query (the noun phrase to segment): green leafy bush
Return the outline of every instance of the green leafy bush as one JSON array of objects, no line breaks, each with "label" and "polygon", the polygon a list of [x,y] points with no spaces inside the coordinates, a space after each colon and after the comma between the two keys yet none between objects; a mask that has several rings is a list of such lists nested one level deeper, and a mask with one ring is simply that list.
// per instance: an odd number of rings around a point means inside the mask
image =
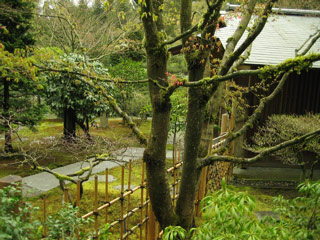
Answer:
[{"label": "green leafy bush", "polygon": [[[269,117],[265,125],[259,128],[257,133],[252,138],[253,143],[252,147],[248,148],[250,150],[254,152],[258,152],[262,150],[279,144],[283,142],[306,134],[320,128],[320,114],[307,114],[299,116],[295,115],[273,115]],[[304,143],[291,146],[280,150],[272,154],[274,156],[285,164],[292,165],[299,165],[303,167],[305,166],[306,162],[304,158],[303,152],[306,151],[314,153],[319,159],[320,155],[320,136],[313,139]],[[311,171],[316,162],[318,161],[314,161],[311,167]]]},{"label": "green leafy bush", "polygon": [[32,221],[31,217],[33,212],[37,209],[26,203],[22,204],[21,187],[9,186],[0,190],[0,240],[9,240],[14,239],[21,240],[36,239],[38,236],[37,229],[40,224],[38,221]]},{"label": "green leafy bush", "polygon": [[[256,216],[254,211],[255,207],[255,200],[243,192],[235,192],[227,188],[225,181],[223,181],[221,190],[217,191],[211,195],[206,196],[202,201],[202,210],[205,223],[197,228],[191,229],[188,237],[194,240],[224,240],[228,239],[243,240],[277,239],[286,240],[300,240],[302,239],[315,240],[320,238],[320,181],[303,183],[299,187],[299,192],[301,196],[291,200],[287,200],[280,196],[274,199],[275,207],[274,211],[278,214],[278,218],[268,216],[259,220]],[[170,239],[186,239],[187,236],[181,228],[170,226],[164,232],[163,239],[169,240]],[[179,236],[176,238],[172,238],[172,236]]]}]

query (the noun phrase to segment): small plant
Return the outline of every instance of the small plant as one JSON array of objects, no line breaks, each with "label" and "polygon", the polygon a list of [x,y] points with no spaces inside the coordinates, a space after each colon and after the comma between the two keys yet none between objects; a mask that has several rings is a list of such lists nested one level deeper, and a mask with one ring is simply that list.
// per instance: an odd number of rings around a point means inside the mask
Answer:
[{"label": "small plant", "polygon": [[0,190],[0,240],[8,240],[15,239],[20,240],[37,239],[38,236],[36,231],[40,223],[31,219],[32,214],[37,208],[32,207],[29,203],[22,203],[21,188],[18,186],[8,186]]},{"label": "small plant", "polygon": [[104,225],[104,228],[99,231],[99,240],[108,240],[109,238],[112,234],[110,231],[110,224],[108,223]]},{"label": "small plant", "polygon": [[[92,220],[88,219],[83,219],[80,217],[78,217],[78,208],[74,207],[70,204],[66,205],[56,213],[52,216],[48,216],[47,223],[48,231],[48,235],[46,239],[59,239],[68,240],[83,239],[87,239],[81,231],[81,227],[86,224],[87,224]],[[77,234],[80,236],[77,238]]]},{"label": "small plant", "polygon": [[164,233],[162,237],[163,240],[182,240],[186,239],[187,235],[187,231],[183,228],[179,226],[167,226],[169,227],[165,228]]}]

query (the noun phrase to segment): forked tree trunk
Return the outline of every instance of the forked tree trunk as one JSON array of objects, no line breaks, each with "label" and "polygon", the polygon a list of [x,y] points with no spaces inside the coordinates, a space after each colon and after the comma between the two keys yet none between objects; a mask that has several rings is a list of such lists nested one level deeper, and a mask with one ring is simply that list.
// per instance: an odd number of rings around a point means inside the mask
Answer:
[{"label": "forked tree trunk", "polygon": [[[152,203],[154,212],[162,228],[175,223],[175,219],[171,199],[165,164],[166,164],[166,145],[168,136],[168,132],[170,115],[170,103],[169,99],[163,99],[159,87],[149,83],[149,88],[151,99],[153,112],[151,133],[147,148],[144,153],[143,159],[146,163],[147,171],[147,178],[150,198]],[[157,79],[161,78],[166,79],[166,64],[167,60],[166,51],[158,55],[147,54],[148,68],[148,75],[149,79]]]}]

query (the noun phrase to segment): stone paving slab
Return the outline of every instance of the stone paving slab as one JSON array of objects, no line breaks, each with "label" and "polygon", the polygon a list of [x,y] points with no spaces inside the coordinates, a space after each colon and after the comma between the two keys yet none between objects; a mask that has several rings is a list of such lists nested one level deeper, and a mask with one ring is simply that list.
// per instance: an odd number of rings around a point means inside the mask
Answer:
[{"label": "stone paving slab", "polygon": [[[52,175],[45,172],[40,173],[29,176],[22,179],[23,187],[23,195],[28,197],[37,196],[44,192],[46,192],[54,188],[59,186],[59,181]],[[117,162],[110,161],[106,161],[102,162],[93,168],[92,175],[103,171],[107,168],[109,169],[124,164],[130,160],[134,160],[141,159],[143,155],[144,148],[139,148],[131,147],[133,148],[128,148],[115,152],[119,154],[116,158]],[[85,162],[79,162],[71,164],[65,166],[53,169],[53,171],[66,175],[72,173],[76,172],[82,168],[89,166],[89,164]],[[167,151],[167,158],[172,158],[172,151]],[[104,179],[104,176],[98,178]]]}]

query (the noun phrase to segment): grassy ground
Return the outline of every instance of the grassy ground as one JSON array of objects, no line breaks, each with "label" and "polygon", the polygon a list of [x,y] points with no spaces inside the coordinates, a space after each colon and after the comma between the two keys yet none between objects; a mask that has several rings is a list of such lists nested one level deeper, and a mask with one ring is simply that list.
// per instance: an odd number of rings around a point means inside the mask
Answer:
[{"label": "grassy ground", "polygon": [[[44,120],[41,125],[37,127],[37,133],[28,129],[22,129],[19,134],[24,142],[19,142],[15,136],[14,143],[15,148],[32,146],[32,142],[41,141],[49,137],[62,138],[62,120]],[[107,129],[91,128],[91,134],[96,137],[100,136],[108,138],[112,142],[121,142],[123,146],[140,146],[138,142],[129,129],[123,125],[121,120],[110,120],[110,128]],[[296,191],[273,190],[259,189],[248,187],[239,187],[229,186],[236,191],[246,191],[257,200],[257,211],[266,211],[271,210],[272,202],[272,197],[281,194],[288,198],[296,197]],[[52,151],[49,156],[40,160],[41,164],[52,168],[62,166],[78,160],[69,152],[61,146],[57,151]],[[83,215],[93,210],[94,182],[92,181],[84,184],[84,194],[81,200],[80,207],[80,215]],[[60,189],[56,188],[47,193],[47,211],[50,216],[62,207],[62,203],[63,195]],[[8,166],[0,164],[0,177],[12,174],[26,176],[34,173],[29,166]],[[114,187],[121,185],[121,167],[117,167],[110,170],[108,173],[117,179],[113,182],[109,183],[109,201],[120,196],[120,191]],[[141,185],[142,169],[142,161],[138,160],[132,163],[132,171],[131,188]],[[126,198],[123,203],[124,207],[124,213],[140,205],[140,199],[141,191],[139,190],[130,196],[130,205],[128,209],[128,199]],[[108,222],[110,223],[120,218],[120,201],[108,208]],[[39,208],[35,217],[41,221],[43,218],[43,200],[40,198],[27,199],[35,206]],[[99,191],[99,207],[105,202],[105,182],[100,182],[98,187]],[[128,229],[139,223],[140,217],[140,212],[138,212],[128,219]],[[147,135],[150,130],[150,122],[144,122],[139,128]],[[111,240],[119,238],[119,225],[116,225],[111,231],[112,233]],[[99,216],[99,226],[103,228],[105,211],[102,211]],[[76,185],[70,183],[69,188],[71,194],[75,200]],[[133,235],[129,239],[139,239],[139,229],[136,229]],[[125,167],[125,185],[127,185],[128,177],[128,164]],[[86,227],[85,231],[89,232],[93,230],[93,222],[90,227]],[[13,159],[4,159],[1,163],[10,163]],[[167,160],[167,167],[172,167],[172,160]],[[172,175],[168,174],[169,183],[173,183]],[[146,197],[146,193],[144,189],[144,198]],[[37,145],[33,145],[35,150]],[[80,130],[77,132],[82,134]],[[173,147],[169,145],[168,148]],[[143,216],[145,215],[144,209]]]},{"label": "grassy ground", "polygon": [[[15,151],[17,152],[22,149],[28,153],[32,152],[35,153],[41,149],[38,148],[49,148],[45,155],[42,151],[43,157],[39,158],[39,163],[43,166],[51,168],[60,167],[81,160],[72,151],[61,144],[54,147],[51,146],[50,139],[54,139],[57,140],[62,139],[63,125],[62,119],[51,119],[49,120],[44,120],[40,125],[36,127],[36,131],[24,128],[19,131],[19,136],[22,141],[20,141],[17,135],[13,135],[13,143]],[[110,119],[110,127],[106,129],[100,128],[91,128],[90,132],[94,139],[101,137],[108,139],[112,143],[114,143],[124,147],[131,146],[141,146],[128,127],[122,124],[122,120],[116,119]],[[0,164],[0,178],[9,175],[18,175],[24,177],[36,173],[29,165],[21,165],[16,163],[20,159],[14,156],[1,159]],[[141,131],[147,135],[150,133],[150,121],[144,121],[140,126]],[[77,136],[84,136],[81,130],[77,129]],[[3,146],[3,140],[0,141],[0,146]]]}]

